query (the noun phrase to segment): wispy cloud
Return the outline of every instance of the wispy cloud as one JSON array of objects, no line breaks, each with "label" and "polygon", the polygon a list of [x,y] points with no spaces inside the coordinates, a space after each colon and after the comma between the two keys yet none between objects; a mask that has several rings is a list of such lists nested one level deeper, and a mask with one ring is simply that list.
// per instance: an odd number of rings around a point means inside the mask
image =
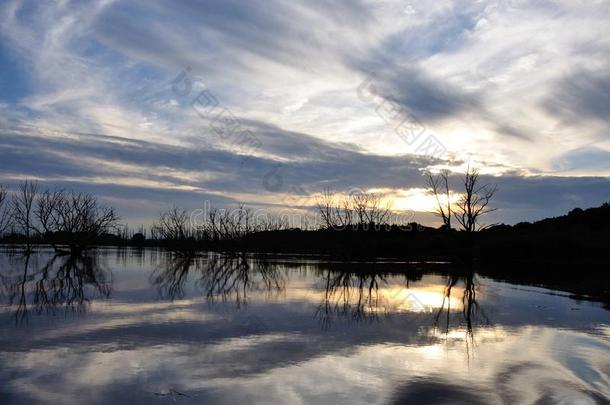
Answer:
[{"label": "wispy cloud", "polygon": [[[257,203],[278,201],[261,183],[266,173],[280,163],[285,186],[296,185],[313,194],[328,185],[342,190],[352,187],[404,190],[422,188],[421,169],[445,163],[456,166],[467,159],[484,162],[502,176],[491,179],[501,184],[499,220],[518,220],[508,205],[534,201],[525,216],[542,217],[550,204],[556,211],[572,205],[595,205],[608,196],[610,169],[603,159],[610,151],[608,108],[610,36],[607,29],[610,1],[576,3],[568,1],[521,2],[515,1],[414,1],[408,4],[391,0],[284,2],[275,1],[129,2],[92,0],[81,2],[5,1],[0,8],[0,61],[5,89],[0,96],[1,146],[0,178],[9,182],[28,175],[50,183],[68,181],[81,187],[97,187],[111,198],[157,193],[150,211],[172,197],[179,206],[193,204],[204,195],[226,203],[242,199]],[[401,105],[440,138],[448,150],[447,163],[415,154],[376,113],[375,108],[360,101],[356,88],[373,71],[378,95]],[[262,146],[244,163],[242,152],[215,135],[190,105],[193,96],[205,86],[258,138]],[[179,98],[171,89],[171,81],[188,66],[195,84],[191,96]],[[527,193],[548,194],[544,203]]]}]

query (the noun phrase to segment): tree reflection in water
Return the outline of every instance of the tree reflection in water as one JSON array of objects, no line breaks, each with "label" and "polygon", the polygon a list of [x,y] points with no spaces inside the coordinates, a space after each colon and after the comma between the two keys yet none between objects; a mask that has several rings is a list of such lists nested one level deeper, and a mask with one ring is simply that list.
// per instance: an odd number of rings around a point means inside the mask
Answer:
[{"label": "tree reflection in water", "polygon": [[162,298],[167,298],[172,300],[184,298],[184,285],[188,277],[190,269],[194,265],[199,266],[200,261],[192,256],[169,253],[154,270],[151,274],[150,279],[152,285],[156,287],[159,294]]},{"label": "tree reflection in water", "polygon": [[[423,272],[417,269],[401,270],[393,269],[387,272],[358,269],[359,266],[342,263],[328,263],[325,270],[321,271],[320,275],[324,281],[324,289],[322,301],[318,307],[315,315],[320,321],[324,328],[328,328],[334,318],[341,318],[356,322],[380,320],[393,314],[400,305],[400,300],[395,293],[384,292],[390,277],[394,283],[398,277],[404,277],[404,286],[408,291],[410,282],[417,281],[422,278]],[[464,323],[467,337],[473,342],[473,329],[475,325],[489,325],[489,320],[481,308],[477,300],[477,288],[475,272],[470,269],[453,269],[447,275],[447,284],[442,288],[441,300],[431,322],[431,326],[438,329],[444,317],[444,332],[447,336],[451,328],[452,315],[461,314],[457,327]],[[461,282],[463,283],[463,294],[461,298],[461,311],[451,307],[452,295],[455,287]],[[407,298],[416,299],[410,294],[406,294]]]},{"label": "tree reflection in water", "polygon": [[42,255],[32,252],[13,256],[10,268],[23,269],[20,274],[12,275],[1,275],[2,295],[7,297],[9,306],[16,306],[14,317],[17,324],[27,321],[31,305],[36,313],[54,313],[59,310],[80,311],[85,310],[88,303],[95,298],[109,298],[112,288],[112,280],[111,273],[101,266],[98,255],[94,253],[90,255],[53,255],[41,266],[37,265]]},{"label": "tree reflection in water", "polygon": [[281,273],[279,268],[260,258],[248,258],[244,255],[228,256],[211,253],[205,256],[198,257],[170,254],[155,270],[151,277],[152,284],[156,286],[160,296],[173,300],[185,297],[184,287],[190,272],[194,277],[194,284],[211,303],[218,300],[224,302],[235,302],[238,308],[248,303],[248,294],[261,293],[267,296],[281,293],[285,287],[285,278]]},{"label": "tree reflection in water", "polygon": [[322,301],[318,307],[315,315],[320,321],[323,328],[329,328],[334,318],[340,318],[355,322],[370,321],[376,321],[391,315],[396,304],[390,295],[384,294],[380,291],[380,286],[386,286],[389,277],[404,276],[405,284],[408,288],[411,281],[421,280],[422,274],[418,271],[408,272],[382,271],[376,270],[371,264],[327,263],[319,267],[327,267],[319,272],[324,281],[324,291]]},{"label": "tree reflection in water", "polygon": [[327,328],[331,325],[333,316],[345,317],[354,321],[375,320],[381,315],[387,314],[387,301],[379,292],[379,284],[385,282],[386,278],[385,274],[374,272],[353,272],[342,270],[334,271],[330,268],[322,273],[325,280],[325,289],[323,299],[317,310],[315,315],[320,321],[323,327]]},{"label": "tree reflection in water", "polygon": [[479,325],[490,325],[489,319],[477,301],[477,294],[476,273],[470,268],[461,271],[457,271],[452,274],[449,274],[446,286],[444,290],[442,303],[437,312],[435,319],[435,328],[439,329],[442,315],[445,314],[445,321],[444,334],[448,338],[451,326],[451,305],[452,291],[460,281],[463,281],[464,289],[461,299],[462,307],[461,313],[465,328],[466,355],[470,359],[471,348],[475,345],[474,332],[474,326]]},{"label": "tree reflection in water", "polygon": [[[286,280],[281,266],[261,258],[243,255],[226,256],[212,253],[201,256],[188,256],[169,253],[153,272],[150,278],[152,285],[156,286],[160,296],[169,299],[182,299],[186,295],[184,290],[190,275],[193,284],[208,301],[233,302],[238,308],[248,303],[249,296],[253,294],[264,294],[268,296],[281,293],[285,288]],[[321,323],[323,328],[328,328],[336,317],[356,322],[380,320],[396,312],[402,298],[392,295],[386,288],[391,280],[394,284],[398,278],[404,278],[404,287],[408,290],[411,282],[420,280],[427,271],[411,268],[405,272],[404,265],[384,266],[382,270],[369,263],[316,263],[315,270],[322,282],[322,299],[314,315]],[[444,333],[450,332],[452,315],[461,314],[460,324],[464,324],[468,336],[472,337],[473,326],[478,323],[489,323],[476,298],[476,280],[473,270],[455,269],[447,275],[447,285],[440,288],[438,310],[432,314],[431,327],[438,329],[444,318]],[[453,290],[462,281],[464,285],[461,311],[451,307]],[[426,316],[431,313],[427,311],[420,316]]]}]

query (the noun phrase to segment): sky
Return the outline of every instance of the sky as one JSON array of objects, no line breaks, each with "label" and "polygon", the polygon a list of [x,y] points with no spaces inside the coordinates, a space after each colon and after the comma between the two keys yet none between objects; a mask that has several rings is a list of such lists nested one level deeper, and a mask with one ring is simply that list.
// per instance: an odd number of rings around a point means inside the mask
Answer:
[{"label": "sky", "polygon": [[610,199],[610,1],[535,0],[467,1],[320,0],[300,1],[253,0],[175,1],[1,1],[0,7],[0,183],[11,186],[28,177],[47,187],[63,187],[97,194],[104,202],[115,206],[125,222],[135,225],[152,221],[160,211],[175,205],[191,210],[208,203],[222,207],[243,203],[262,210],[306,213],[326,187],[346,194],[358,190],[380,193],[396,211],[425,224],[436,224],[432,196],[426,191],[423,172],[443,168],[454,170],[453,189],[459,191],[459,173],[469,164],[482,170],[483,181],[499,185],[489,222],[513,223],[563,214],[573,208],[596,206]]}]

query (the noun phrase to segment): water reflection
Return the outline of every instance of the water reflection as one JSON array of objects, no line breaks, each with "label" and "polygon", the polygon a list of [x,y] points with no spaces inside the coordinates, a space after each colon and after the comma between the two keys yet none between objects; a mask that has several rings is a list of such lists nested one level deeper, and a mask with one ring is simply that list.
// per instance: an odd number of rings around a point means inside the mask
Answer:
[{"label": "water reflection", "polygon": [[[462,270],[459,275],[453,274],[448,275],[446,285],[444,289],[442,301],[436,313],[435,322],[435,326],[440,330],[444,330],[444,334],[449,334],[451,321],[452,307],[452,302],[454,311],[460,308],[455,308],[455,301],[452,296],[455,292],[459,282],[463,283],[462,293],[459,303],[461,307],[460,313],[465,324],[466,333],[468,338],[473,341],[474,326],[479,325],[487,326],[490,325],[490,320],[481,307],[477,299],[477,290],[476,275],[472,269],[467,269],[466,271]],[[444,329],[442,326],[442,320],[444,317]]]},{"label": "water reflection", "polygon": [[[404,279],[404,288],[408,288],[410,281],[416,281],[422,277],[420,273],[404,272],[370,271],[371,265],[366,265],[351,263],[321,263],[319,275],[323,280],[324,290],[322,301],[318,307],[315,315],[320,321],[323,327],[327,328],[331,326],[333,319],[344,318],[355,322],[380,320],[398,310],[401,305],[406,303],[413,295],[406,297],[401,297],[403,286],[399,285],[393,289],[389,288],[388,278],[392,276],[394,282],[400,278]],[[420,309],[409,306],[408,310]]]},{"label": "water reflection", "polygon": [[[610,321],[607,310],[595,303],[574,301],[558,292],[497,282],[468,270],[397,263],[339,263],[302,258],[204,255],[195,257],[177,256],[154,250],[101,250],[90,257],[57,257],[45,252],[28,256],[0,255],[2,302],[0,306],[0,403],[8,403],[222,403],[541,403],[606,403],[610,394]],[[31,320],[14,325],[14,315],[24,296]],[[52,316],[61,312],[75,313],[79,316]],[[45,303],[38,312],[36,302]]]},{"label": "water reflection", "polygon": [[16,324],[28,321],[29,310],[33,309],[38,314],[46,313],[55,314],[58,310],[73,311],[83,311],[91,300],[95,298],[109,298],[112,290],[112,275],[100,265],[99,256],[95,255],[54,255],[40,263],[40,256],[27,253],[11,256],[10,267],[16,272],[2,272],[0,279],[2,285],[3,295],[7,297],[9,305],[15,307],[14,316]]},{"label": "water reflection", "polygon": [[325,291],[323,301],[316,312],[316,316],[320,318],[324,327],[330,326],[333,314],[341,316],[346,316],[355,321],[359,321],[367,319],[372,320],[376,319],[380,313],[387,313],[386,308],[387,303],[383,296],[379,295],[379,281],[384,279],[384,276],[380,274],[355,274],[350,272],[342,271],[334,272],[329,269],[325,275]]},{"label": "water reflection", "polygon": [[448,335],[453,321],[455,327],[464,326],[467,337],[472,341],[475,326],[490,326],[490,321],[477,300],[477,277],[473,269],[457,269],[448,275],[444,288],[423,289],[419,287],[409,288],[412,283],[422,280],[422,273],[411,268],[403,269],[392,268],[392,272],[382,271],[370,271],[371,265],[365,266],[354,264],[335,264],[330,263],[318,265],[325,270],[319,271],[319,275],[324,281],[324,294],[315,314],[324,328],[330,327],[335,319],[343,318],[353,322],[372,321],[381,321],[401,312],[420,313],[436,313],[431,325],[436,329]]},{"label": "water reflection", "polygon": [[273,265],[263,258],[248,258],[244,255],[228,256],[212,253],[201,256],[188,256],[170,253],[157,265],[150,278],[152,285],[156,286],[160,296],[172,300],[184,298],[185,294],[184,288],[190,276],[194,279],[194,285],[206,298],[210,302],[220,301],[234,303],[237,308],[247,304],[249,295],[263,293],[269,297],[280,294],[285,286],[285,280],[278,267]]},{"label": "water reflection", "polygon": [[200,273],[196,283],[205,293],[206,297],[212,301],[219,299],[225,302],[232,301],[239,307],[247,303],[249,293],[264,293],[270,295],[280,293],[284,287],[284,280],[276,267],[271,266],[266,260],[254,259],[251,266],[244,255],[235,258],[217,255],[211,255]]},{"label": "water reflection", "polygon": [[160,297],[167,298],[172,300],[179,299],[184,297],[184,285],[186,282],[192,266],[196,263],[194,257],[172,254],[166,257],[154,270],[151,274],[150,278],[151,282],[157,289]]}]

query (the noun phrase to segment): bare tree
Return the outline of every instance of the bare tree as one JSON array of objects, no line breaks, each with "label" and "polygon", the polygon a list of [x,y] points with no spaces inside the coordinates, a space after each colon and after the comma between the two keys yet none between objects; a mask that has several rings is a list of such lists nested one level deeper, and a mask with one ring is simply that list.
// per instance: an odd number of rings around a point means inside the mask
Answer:
[{"label": "bare tree", "polygon": [[32,182],[25,180],[18,188],[18,189],[12,200],[12,215],[14,223],[26,238],[27,250],[29,250],[31,245],[31,233],[36,229],[33,222],[34,218],[33,217],[34,204],[38,193],[38,185],[36,182]]},{"label": "bare tree", "polygon": [[78,221],[77,232],[84,233],[91,236],[96,237],[113,230],[117,230],[117,224],[120,219],[116,213],[113,207],[99,205],[96,197],[89,194],[77,194],[71,193],[72,206],[77,212]]},{"label": "bare tree", "polygon": [[189,216],[185,210],[174,207],[172,210],[160,213],[158,222],[153,225],[154,232],[160,239],[174,241],[179,240],[183,240],[191,236],[189,220]]},{"label": "bare tree", "polygon": [[112,207],[103,206],[99,204],[96,197],[90,194],[73,192],[68,196],[64,196],[60,199],[59,208],[59,213],[61,217],[61,231],[73,233],[82,233],[93,236],[98,236],[111,230],[116,229],[119,218]]},{"label": "bare tree", "polygon": [[160,238],[160,236],[156,227],[155,228],[155,224],[152,224],[154,225],[150,227],[150,238],[153,240],[159,240]]},{"label": "bare tree", "polygon": [[336,214],[337,208],[335,200],[335,193],[329,188],[325,188],[322,194],[318,199],[316,205],[321,217],[322,223],[324,225],[328,228],[335,228],[337,225],[337,221]]},{"label": "bare tree", "polygon": [[318,199],[317,204],[317,208],[322,220],[322,224],[329,228],[338,229],[342,229],[348,226],[359,227],[364,228],[370,225],[381,225],[385,224],[389,221],[390,213],[390,206],[382,204],[382,199],[381,195],[374,193],[356,192],[342,198],[337,196],[332,190],[326,188]]},{"label": "bare tree", "polygon": [[269,218],[256,218],[252,209],[246,207],[242,202],[236,209],[225,209],[211,208],[203,226],[205,237],[210,240],[231,240],[238,239],[258,231],[265,230],[271,230],[273,225]]},{"label": "bare tree", "polygon": [[276,231],[286,229],[288,229],[290,225],[290,217],[286,215],[278,216],[274,216],[269,214],[265,214],[256,218],[257,230],[264,231]]},{"label": "bare tree", "polygon": [[242,203],[240,203],[237,209],[233,213],[232,218],[234,225],[234,233],[236,237],[239,237],[247,235],[257,230],[258,226],[255,222],[252,209],[248,208]]},{"label": "bare tree", "polygon": [[0,185],[0,235],[1,237],[8,228],[12,225],[12,221],[9,203],[8,198],[8,190],[4,186]]},{"label": "bare tree", "polygon": [[62,221],[61,223],[63,207],[65,203],[65,197],[62,190],[54,190],[56,191],[45,190],[38,199],[35,211],[35,215],[39,222],[41,227],[40,232],[50,233],[62,230]]},{"label": "bare tree", "polygon": [[497,190],[497,186],[488,184],[479,185],[479,170],[468,166],[467,170],[463,179],[464,191],[456,205],[455,213],[453,213],[455,218],[465,231],[469,233],[475,232],[485,228],[485,225],[480,224],[480,217],[497,209],[493,208],[489,208],[489,204]]},{"label": "bare tree", "polygon": [[442,219],[445,229],[450,230],[451,228],[451,219],[452,215],[451,198],[449,186],[449,170],[443,170],[436,175],[430,172],[427,173],[426,183],[434,195],[437,203],[436,214]]},{"label": "bare tree", "polygon": [[362,226],[367,225],[383,225],[389,220],[390,212],[390,206],[382,203],[382,197],[379,193],[353,193],[348,200],[350,210],[354,212],[358,219],[358,225]]},{"label": "bare tree", "polygon": [[46,190],[39,195],[34,214],[41,228],[36,230],[41,234],[51,235],[55,233],[60,233],[72,250],[85,248],[97,238],[104,234],[117,229],[119,219],[113,208],[100,205],[96,197],[90,194],[72,192],[68,194],[59,188],[53,191]]}]

